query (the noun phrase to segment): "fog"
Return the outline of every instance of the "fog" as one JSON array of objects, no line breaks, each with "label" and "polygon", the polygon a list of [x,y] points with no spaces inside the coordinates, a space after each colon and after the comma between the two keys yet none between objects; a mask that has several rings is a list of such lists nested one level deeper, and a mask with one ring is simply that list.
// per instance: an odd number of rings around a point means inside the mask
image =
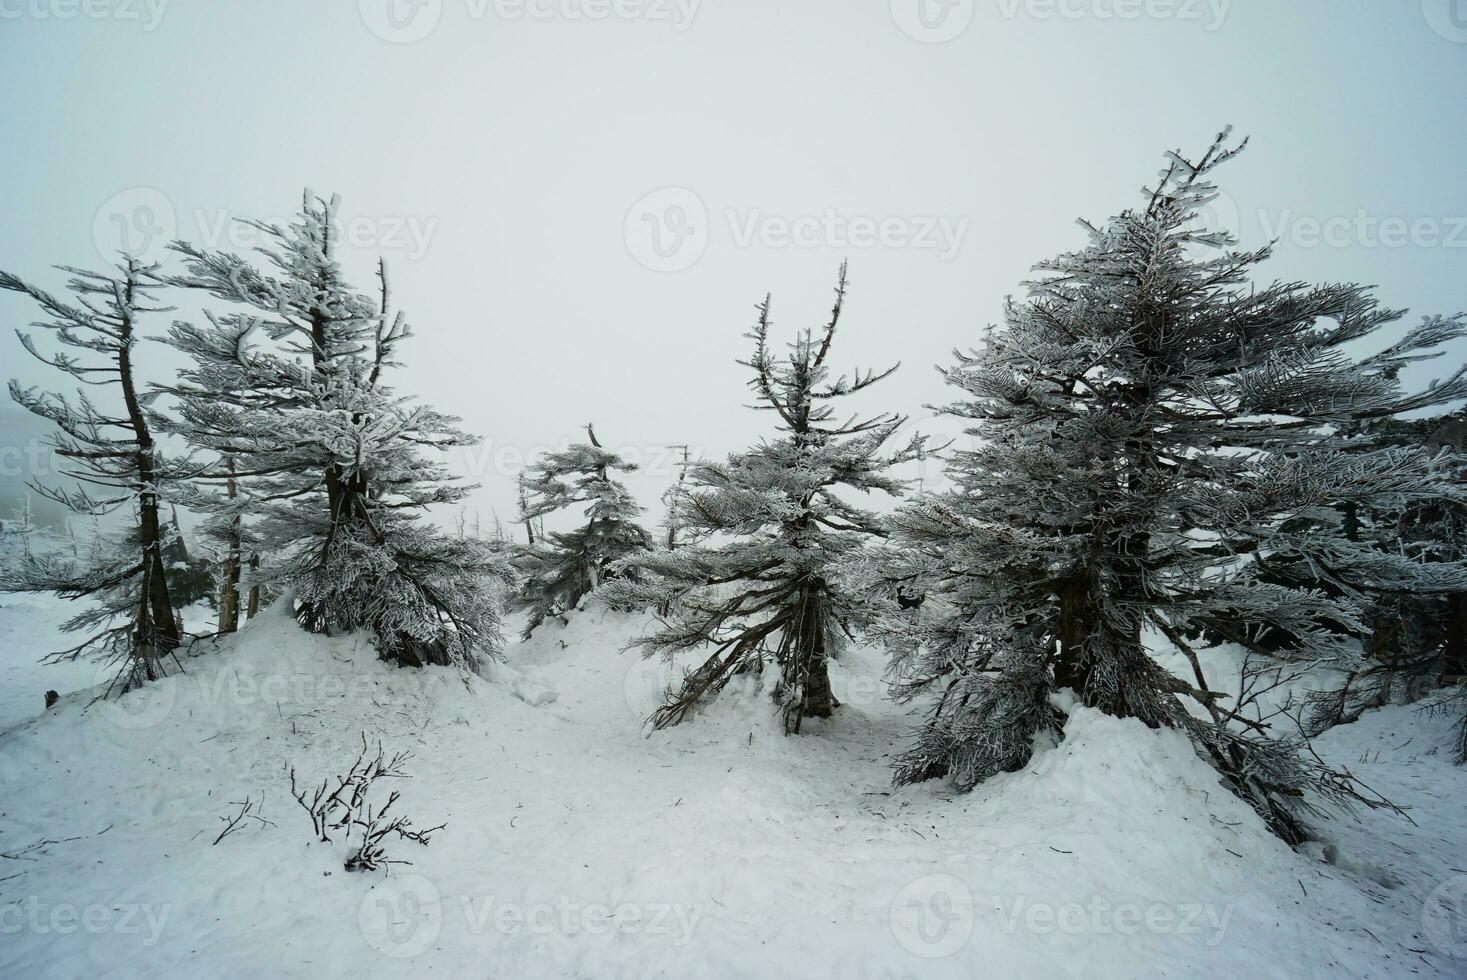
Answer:
[{"label": "fog", "polygon": [[[374,256],[387,257],[396,299],[417,329],[395,384],[460,417],[486,444],[454,464],[483,484],[471,504],[484,522],[514,514],[514,473],[539,450],[579,438],[590,421],[603,441],[648,464],[632,485],[650,509],[674,475],[677,443],[717,457],[769,433],[770,416],[748,410],[742,358],[755,303],[772,292],[776,331],[786,337],[826,316],[839,262],[849,260],[852,286],[836,359],[841,365],[904,366],[853,408],[897,411],[939,435],[953,430],[924,407],[947,398],[933,365],[977,342],[1037,261],[1082,242],[1076,222],[1133,206],[1171,148],[1200,152],[1226,123],[1253,142],[1224,172],[1217,216],[1250,246],[1279,240],[1268,274],[1284,280],[1373,282],[1383,302],[1422,315],[1467,309],[1467,17],[1452,0],[1347,5],[1316,0],[949,0],[370,0],[315,5],[281,0],[210,4],[139,0],[0,0],[0,125],[7,193],[0,197],[0,267],[59,288],[55,263],[98,267],[122,248],[166,261],[172,236],[243,251],[258,240],[232,218],[286,219],[306,189],[342,196],[345,265],[361,288],[371,290]],[[68,381],[26,356],[10,332],[34,312],[8,293],[0,298],[2,372],[29,385]],[[176,364],[162,345],[146,347],[144,375],[162,381]],[[1450,370],[1439,361],[1412,369],[1412,388]]]}]

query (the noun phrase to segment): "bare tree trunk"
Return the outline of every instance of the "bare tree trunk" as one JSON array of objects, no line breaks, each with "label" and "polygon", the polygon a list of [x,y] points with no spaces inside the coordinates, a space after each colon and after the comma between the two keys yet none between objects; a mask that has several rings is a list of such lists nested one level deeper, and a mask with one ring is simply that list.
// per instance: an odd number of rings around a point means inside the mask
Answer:
[{"label": "bare tree trunk", "polygon": [[[219,616],[218,628],[221,633],[231,633],[237,630],[239,622],[239,588],[241,576],[242,519],[236,515],[231,520],[226,545],[226,552],[221,579],[221,586],[218,604]],[[228,497],[233,500],[237,495],[236,481],[231,475],[226,484]],[[229,472],[234,473],[234,464],[232,457],[228,463]]]},{"label": "bare tree trunk", "polygon": [[1056,635],[1059,647],[1056,657],[1054,671],[1055,682],[1058,687],[1071,689],[1081,695],[1088,685],[1089,668],[1085,649],[1089,634],[1094,625],[1095,607],[1091,584],[1093,577],[1088,566],[1072,576],[1059,589],[1059,613]]},{"label": "bare tree trunk", "polygon": [[775,694],[782,700],[787,699],[784,717],[786,733],[798,734],[804,717],[830,718],[839,704],[832,690],[829,674],[825,635],[827,614],[823,583],[817,580],[804,583],[799,588],[797,617],[782,645],[782,654],[778,659],[782,667],[781,680]]},{"label": "bare tree trunk", "polygon": [[[159,653],[174,649],[180,644],[180,633],[169,595],[162,551],[162,535],[156,494],[145,490],[139,497],[140,521],[139,526],[143,569],[142,576],[144,599],[147,608],[142,611],[145,619],[138,623],[144,634],[154,632]],[[145,486],[151,485],[154,478],[151,447],[138,454],[140,479]]]},{"label": "bare tree trunk", "polygon": [[247,612],[247,617],[252,619],[259,613],[261,601],[260,587],[255,582],[260,565],[258,554],[251,556],[249,563],[252,583],[248,593]]},{"label": "bare tree trunk", "polygon": [[818,651],[810,657],[804,681],[804,687],[800,713],[804,717],[815,717],[826,718],[831,717],[840,704],[833,692],[828,671],[828,660],[823,651]]},{"label": "bare tree trunk", "polygon": [[1445,671],[1440,680],[1444,683],[1455,683],[1467,676],[1467,593],[1457,592],[1446,596],[1447,612],[1447,627],[1445,645]]},{"label": "bare tree trunk", "polygon": [[526,532],[528,545],[533,546],[536,542],[536,536],[533,518],[529,515],[527,493],[522,482],[519,487],[519,510]]},{"label": "bare tree trunk", "polygon": [[[138,447],[135,458],[141,490],[139,494],[139,540],[142,568],[141,599],[137,615],[134,643],[148,662],[141,666],[149,680],[157,675],[152,661],[180,645],[180,632],[170,599],[162,550],[162,536],[158,497],[155,490],[156,478],[153,440],[134,387],[131,359],[133,325],[129,317],[124,316],[121,321],[118,358],[118,370],[128,416]],[[133,283],[130,275],[126,287],[125,308],[132,308]]]},{"label": "bare tree trunk", "polygon": [[239,587],[241,579],[241,570],[238,551],[231,549],[225,560],[218,602],[218,628],[220,633],[231,633],[237,630],[239,623]]}]

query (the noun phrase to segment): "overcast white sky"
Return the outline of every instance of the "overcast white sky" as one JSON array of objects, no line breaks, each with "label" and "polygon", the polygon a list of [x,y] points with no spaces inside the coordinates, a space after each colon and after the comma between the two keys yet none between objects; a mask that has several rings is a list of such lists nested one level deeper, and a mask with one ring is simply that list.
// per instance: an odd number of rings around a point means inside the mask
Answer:
[{"label": "overcast white sky", "polygon": [[[1221,174],[1229,196],[1219,211],[1250,246],[1281,238],[1271,277],[1378,283],[1383,301],[1423,314],[1467,308],[1467,0],[334,0],[330,1],[0,0],[0,120],[6,193],[0,196],[0,267],[59,286],[51,263],[95,265],[120,244],[157,254],[168,236],[248,248],[222,218],[288,216],[305,186],[342,195],[356,280],[370,288],[373,254],[387,255],[397,299],[419,331],[397,384],[458,415],[484,439],[475,507],[512,514],[513,476],[523,456],[574,438],[593,419],[603,440],[656,462],[676,442],[719,456],[757,439],[770,417],[746,410],[740,358],[755,301],[773,291],[776,327],[785,335],[823,318],[839,261],[850,259],[852,287],[838,362],[905,366],[861,404],[926,417],[923,405],[947,397],[931,365],[976,342],[1035,261],[1081,242],[1076,217],[1100,218],[1135,203],[1169,147],[1200,150],[1224,123],[1254,137],[1251,149]],[[2,374],[51,381],[9,335],[32,311],[9,294],[0,297]],[[633,484],[651,507],[670,475],[664,465]],[[1450,369],[1438,361],[1408,379],[1417,385]]]}]

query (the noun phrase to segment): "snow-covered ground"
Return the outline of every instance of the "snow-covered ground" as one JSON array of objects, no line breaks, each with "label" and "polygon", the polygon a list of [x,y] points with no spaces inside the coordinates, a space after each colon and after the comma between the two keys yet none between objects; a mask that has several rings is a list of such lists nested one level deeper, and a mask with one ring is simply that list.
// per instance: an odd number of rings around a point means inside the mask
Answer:
[{"label": "snow-covered ground", "polygon": [[53,690],[63,694],[94,686],[106,678],[95,663],[81,662],[42,664],[41,659],[46,653],[76,645],[82,637],[71,639],[59,629],[63,623],[82,609],[75,603],[62,601],[52,596],[0,593],[0,732],[43,711],[46,691]]},{"label": "snow-covered ground", "polygon": [[[256,619],[235,640],[187,661],[188,673],[112,703],[81,689],[41,715],[41,692],[90,684],[90,668],[35,668],[61,615],[47,600],[4,598],[0,621],[0,778],[0,977],[791,977],[1461,977],[1467,974],[1467,922],[1448,913],[1467,890],[1467,772],[1448,763],[1446,723],[1401,707],[1376,712],[1321,739],[1322,751],[1411,809],[1413,822],[1381,812],[1333,822],[1330,845],[1299,854],[1271,838],[1179,737],[1075,708],[1064,743],[1038,754],[1030,766],[958,797],[940,783],[893,789],[887,765],[912,720],[882,697],[880,652],[858,649],[835,677],[843,711],[799,737],[784,738],[754,680],[681,729],[647,735],[640,720],[655,704],[666,671],[620,652],[641,621],[592,610],[542,630],[485,679],[387,668],[357,639],[308,637],[277,610]],[[287,763],[308,783],[346,770],[365,732],[413,755],[397,806],[422,826],[448,821],[427,846],[398,842],[389,856],[413,862],[382,873],[346,873],[341,844],[312,843],[308,816],[288,794]],[[266,817],[215,843],[224,815],[249,796]]]}]

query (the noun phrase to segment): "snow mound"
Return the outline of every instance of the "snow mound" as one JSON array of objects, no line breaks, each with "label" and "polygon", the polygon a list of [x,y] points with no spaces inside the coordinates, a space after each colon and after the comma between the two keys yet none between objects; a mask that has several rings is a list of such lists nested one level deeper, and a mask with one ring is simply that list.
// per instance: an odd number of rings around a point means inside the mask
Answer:
[{"label": "snow mound", "polygon": [[[1329,735],[1336,758],[1354,760],[1369,744],[1377,759],[1355,768],[1418,806],[1416,827],[1384,813],[1336,823],[1335,864],[1283,847],[1223,788],[1182,737],[1073,707],[1066,740],[1037,754],[1029,766],[959,796],[940,783],[893,789],[888,765],[916,720],[881,697],[882,653],[856,648],[834,673],[842,710],[795,739],[781,735],[761,679],[748,677],[690,724],[652,733],[641,723],[680,670],[623,651],[651,622],[592,608],[540,629],[480,677],[388,667],[360,637],[309,637],[278,607],[234,637],[184,659],[185,673],[112,702],[79,691],[48,712],[0,733],[0,854],[0,976],[202,976],[819,977],[1462,976],[1467,960],[1422,911],[1463,845],[1463,773],[1430,747],[1441,734],[1427,718],[1392,708]],[[287,765],[308,783],[345,771],[366,732],[392,750],[413,751],[397,806],[421,825],[448,822],[427,847],[398,842],[389,874],[344,872],[341,845],[312,842],[308,817],[288,794]],[[248,795],[264,817],[215,844],[224,816]]]}]

